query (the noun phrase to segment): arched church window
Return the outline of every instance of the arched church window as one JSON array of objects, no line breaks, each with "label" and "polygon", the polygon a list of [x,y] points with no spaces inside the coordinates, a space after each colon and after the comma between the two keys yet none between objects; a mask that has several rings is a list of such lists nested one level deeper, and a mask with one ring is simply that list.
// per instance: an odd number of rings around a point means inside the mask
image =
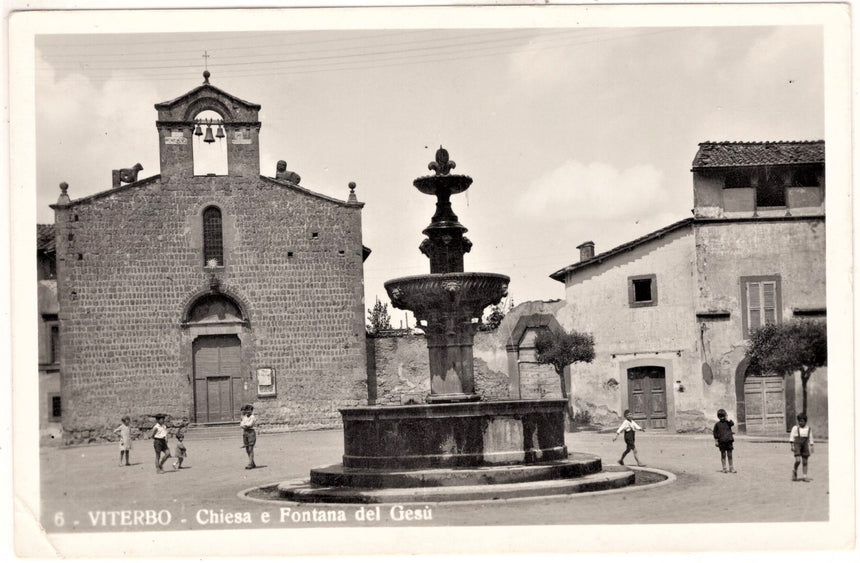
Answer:
[{"label": "arched church window", "polygon": [[213,110],[207,110],[199,113],[194,119],[193,150],[193,172],[195,176],[210,175],[224,175],[228,174],[226,133],[224,129],[222,116]]},{"label": "arched church window", "polygon": [[204,265],[209,266],[224,266],[223,253],[223,242],[222,215],[220,209],[213,206],[205,209],[203,213],[203,236],[204,258]]}]

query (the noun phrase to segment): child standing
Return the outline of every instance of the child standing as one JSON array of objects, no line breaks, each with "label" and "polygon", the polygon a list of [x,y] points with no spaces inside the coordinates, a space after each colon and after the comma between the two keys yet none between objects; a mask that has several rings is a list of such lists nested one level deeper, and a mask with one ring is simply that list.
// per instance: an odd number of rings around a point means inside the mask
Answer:
[{"label": "child standing", "polygon": [[[807,417],[805,413],[801,413],[797,415],[797,423],[792,429],[790,435],[790,445],[795,457],[795,460],[792,477],[792,481],[799,481],[807,482],[811,480],[807,477],[808,463],[808,458],[813,452],[814,443],[811,429],[807,424]],[[799,480],[797,471],[802,462],[802,476]]]},{"label": "child standing", "polygon": [[617,440],[619,434],[624,431],[624,437],[626,448],[618,463],[624,466],[624,459],[628,453],[632,452],[638,466],[643,466],[638,458],[635,443],[635,431],[639,430],[644,432],[645,430],[641,427],[633,420],[631,411],[629,409],[624,411],[625,419],[616,432],[613,441]]},{"label": "child standing", "polygon": [[[733,433],[732,428],[735,422],[727,419],[727,412],[723,409],[719,409],[717,413],[718,421],[715,425],[713,430],[713,434],[715,441],[715,446],[718,447],[721,455],[722,472],[737,473],[733,467]],[[728,460],[728,470],[726,468]]]},{"label": "child standing", "polygon": [[176,460],[173,465],[174,469],[182,469],[182,463],[186,457],[187,453],[187,449],[184,443],[184,432],[180,429],[176,434],[177,443],[176,448]]},{"label": "child standing", "polygon": [[243,446],[248,456],[249,462],[245,469],[252,469],[256,467],[254,460],[254,449],[256,438],[255,424],[257,419],[253,413],[253,406],[247,404],[241,408],[242,416],[240,426],[243,430]]},{"label": "child standing", "polygon": [[121,425],[113,431],[119,435],[120,439],[119,441],[120,457],[119,466],[130,466],[130,461],[129,456],[131,447],[130,417],[126,416],[121,419]]},{"label": "child standing", "polygon": [[167,415],[161,414],[155,415],[156,423],[152,429],[153,444],[155,452],[155,465],[158,474],[164,473],[163,469],[163,465],[166,460],[172,456],[167,444],[167,427],[163,424]]}]

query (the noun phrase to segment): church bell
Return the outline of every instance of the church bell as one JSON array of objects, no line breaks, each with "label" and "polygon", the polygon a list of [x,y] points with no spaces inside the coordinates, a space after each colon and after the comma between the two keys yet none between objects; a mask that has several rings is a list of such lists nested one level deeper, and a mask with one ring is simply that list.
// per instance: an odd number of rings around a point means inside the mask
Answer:
[{"label": "church bell", "polygon": [[219,125],[217,132],[215,136],[219,139],[221,139],[225,137],[225,133],[223,127]]},{"label": "church bell", "polygon": [[215,141],[212,130],[211,125],[207,125],[206,134],[205,132],[204,142],[209,143],[214,143]]}]

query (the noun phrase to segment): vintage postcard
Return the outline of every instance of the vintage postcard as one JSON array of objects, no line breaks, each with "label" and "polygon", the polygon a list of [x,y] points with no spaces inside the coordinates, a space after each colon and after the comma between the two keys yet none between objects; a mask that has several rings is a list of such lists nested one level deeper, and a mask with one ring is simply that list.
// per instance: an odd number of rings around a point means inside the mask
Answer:
[{"label": "vintage postcard", "polygon": [[855,529],[850,21],[847,4],[579,5],[518,5],[18,12],[10,13],[11,325],[15,553],[35,557],[478,555],[533,553],[639,554],[853,550]]}]

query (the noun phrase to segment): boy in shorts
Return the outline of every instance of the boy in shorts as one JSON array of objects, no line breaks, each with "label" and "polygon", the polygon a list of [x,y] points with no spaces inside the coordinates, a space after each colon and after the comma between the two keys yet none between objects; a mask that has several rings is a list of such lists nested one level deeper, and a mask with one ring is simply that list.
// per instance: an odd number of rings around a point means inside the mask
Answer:
[{"label": "boy in shorts", "polygon": [[240,426],[243,430],[243,446],[248,456],[249,462],[245,469],[252,469],[256,467],[254,460],[254,448],[256,440],[256,432],[255,430],[256,418],[253,412],[253,406],[247,404],[241,408],[242,418],[240,422]]},{"label": "boy in shorts", "polygon": [[624,459],[628,453],[632,452],[638,466],[643,466],[638,458],[635,443],[635,431],[637,430],[645,432],[644,428],[641,427],[633,420],[631,411],[629,409],[624,411],[624,415],[625,419],[617,430],[615,435],[613,441],[617,440],[619,434],[624,431],[624,437],[626,448],[618,462],[620,465],[624,465]]},{"label": "boy in shorts", "polygon": [[[723,409],[719,409],[717,413],[718,421],[714,426],[713,433],[716,448],[717,446],[721,454],[722,472],[736,473],[733,464],[733,440],[734,442],[732,427],[735,423],[727,418],[727,412]],[[725,465],[728,460],[728,471]]]},{"label": "boy in shorts", "polygon": [[[807,482],[811,480],[807,477],[808,463],[808,458],[813,452],[814,443],[811,429],[807,424],[807,416],[804,412],[797,415],[797,423],[792,429],[790,435],[790,445],[795,458],[792,480]],[[802,477],[798,479],[798,473],[797,471],[802,462]]]},{"label": "boy in shorts", "polygon": [[172,456],[167,444],[167,427],[163,424],[167,415],[161,414],[155,415],[156,423],[152,430],[153,445],[155,452],[155,465],[158,474],[164,473],[163,466],[164,462]]}]

